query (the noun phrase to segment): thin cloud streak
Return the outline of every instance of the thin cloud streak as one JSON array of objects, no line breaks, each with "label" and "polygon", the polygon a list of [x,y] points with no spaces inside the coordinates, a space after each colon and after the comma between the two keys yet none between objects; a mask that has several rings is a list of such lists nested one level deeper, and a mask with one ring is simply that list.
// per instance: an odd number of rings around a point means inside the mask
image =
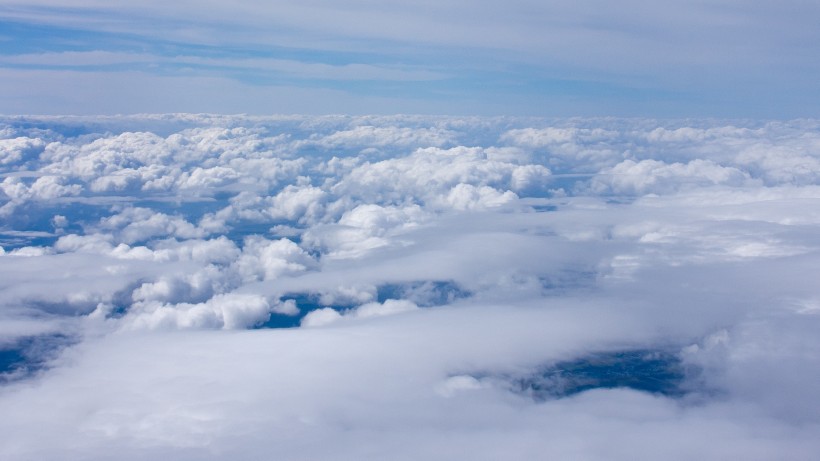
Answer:
[{"label": "thin cloud streak", "polygon": [[[302,61],[296,76],[309,77],[318,73],[329,79],[368,81],[435,78],[439,75],[460,76],[455,82],[444,82],[421,89],[405,88],[397,93],[409,103],[416,98],[427,103],[428,111],[440,113],[434,102],[454,86],[461,88],[461,95],[450,96],[450,107],[463,107],[481,94],[490,96],[483,113],[491,113],[497,104],[507,113],[522,113],[525,99],[510,98],[519,90],[537,97],[541,112],[567,113],[574,99],[579,113],[587,113],[590,104],[604,114],[614,109],[599,92],[577,90],[562,100],[560,81],[587,82],[594,89],[613,88],[622,111],[648,114],[652,104],[641,105],[641,100],[665,94],[680,115],[720,115],[718,107],[734,115],[800,116],[813,114],[810,104],[818,96],[816,50],[818,9],[804,2],[765,4],[741,8],[733,2],[706,5],[696,2],[676,1],[653,4],[634,2],[614,6],[608,3],[561,4],[523,1],[496,3],[378,4],[363,2],[341,6],[324,2],[277,4],[276,8],[249,1],[229,5],[206,5],[145,3],[127,7],[85,2],[56,6],[51,2],[8,4],[2,11],[6,20],[63,28],[66,35],[82,31],[131,41],[128,49],[101,49],[99,42],[82,44],[86,52],[143,53],[146,45],[158,65],[182,53],[167,50],[180,47],[203,54],[196,59],[235,61],[235,66],[258,72],[293,74],[290,61]],[[334,112],[348,112],[340,101],[333,101]],[[217,56],[235,51],[246,56]],[[552,108],[547,104],[552,96],[556,102]],[[282,51],[292,54],[282,60]],[[62,46],[58,40],[49,46]]]}]

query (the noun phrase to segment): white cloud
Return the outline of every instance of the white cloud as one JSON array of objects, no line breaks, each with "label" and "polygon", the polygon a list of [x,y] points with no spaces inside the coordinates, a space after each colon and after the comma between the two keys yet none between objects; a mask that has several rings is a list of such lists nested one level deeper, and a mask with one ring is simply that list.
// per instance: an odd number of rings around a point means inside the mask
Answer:
[{"label": "white cloud", "polygon": [[270,207],[267,211],[267,214],[274,219],[301,220],[301,219],[308,220],[314,219],[322,212],[323,202],[326,192],[316,187],[308,186],[299,186],[289,185],[270,200]]},{"label": "white cloud", "polygon": [[466,210],[482,209],[490,207],[495,207],[510,203],[517,199],[517,195],[510,191],[501,192],[491,187],[487,186],[476,187],[469,184],[458,184],[450,190],[443,202],[446,207],[461,211]]},{"label": "white cloud", "polygon": [[379,317],[412,311],[419,308],[412,301],[388,299],[383,303],[370,303],[362,305],[351,311],[349,315],[358,318]]},{"label": "white cloud", "polygon": [[46,175],[38,178],[30,185],[27,185],[18,178],[12,177],[6,177],[0,185],[4,194],[14,201],[23,202],[30,200],[40,201],[49,200],[65,196],[78,195],[82,190],[82,186],[77,184],[65,185],[65,178],[58,176]]},{"label": "white cloud", "polygon": [[335,323],[342,319],[355,319],[388,316],[413,311],[418,309],[417,305],[411,301],[403,300],[388,299],[382,303],[374,302],[363,304],[355,308],[344,310],[340,312],[332,308],[322,308],[310,312],[301,320],[301,325],[305,327],[314,327],[323,326]]},{"label": "white cloud", "polygon": [[232,169],[224,167],[216,167],[205,169],[197,167],[192,170],[189,174],[183,174],[178,180],[180,189],[199,189],[213,187],[218,187],[223,185],[238,178],[237,173]]},{"label": "white cloud", "polygon": [[598,128],[556,127],[548,127],[544,128],[531,128],[513,129],[505,132],[500,136],[500,140],[522,146],[533,148],[543,148],[550,147],[554,149],[559,148],[558,152],[561,152],[560,148],[569,144],[573,144],[581,142],[596,142],[607,141],[618,136],[619,132]]},{"label": "white cloud", "polygon": [[27,160],[39,154],[45,148],[45,142],[36,138],[19,137],[12,139],[0,139],[0,165],[4,165],[17,164]]},{"label": "white cloud", "polygon": [[[487,191],[487,187],[498,189],[497,193],[502,194],[509,189],[519,187],[531,187],[532,183],[546,179],[550,173],[548,169],[540,165],[522,166],[512,163],[488,159],[483,149],[460,146],[452,149],[426,148],[418,150],[408,156],[372,163],[368,162],[355,168],[332,188],[335,194],[345,194],[365,200],[386,203],[403,203],[414,200],[434,202],[443,194],[456,187],[472,186]],[[443,205],[450,204],[459,206],[462,202],[439,201]],[[488,191],[482,195],[493,194]]]},{"label": "white cloud", "polygon": [[256,295],[227,293],[216,295],[204,302],[195,304],[186,303],[172,304],[164,304],[156,301],[140,302],[136,303],[129,314],[123,319],[123,328],[127,330],[142,329],[244,329],[266,321],[269,315],[270,307],[266,299]]},{"label": "white cloud", "polygon": [[[150,115],[101,118],[0,118],[7,162],[0,165],[4,217],[0,231],[0,350],[8,357],[24,356],[26,365],[0,377],[0,458],[13,460],[66,458],[93,459],[245,459],[277,456],[289,459],[605,458],[610,459],[813,459],[819,450],[817,430],[818,289],[820,194],[815,169],[819,125],[813,121],[724,123],[711,121],[481,119],[477,118]],[[518,379],[570,364],[581,368],[592,354],[638,350],[681,360],[683,396],[604,388],[538,401]],[[71,337],[55,351],[47,340],[58,333]]]},{"label": "white cloud", "polygon": [[304,233],[303,238],[306,245],[322,249],[328,257],[336,258],[359,257],[374,249],[401,242],[396,240],[403,233],[418,226],[429,219],[428,215],[419,205],[411,205],[404,207],[389,206],[385,207],[374,204],[363,204],[345,212],[335,224],[321,225],[314,226]]},{"label": "white cloud", "polygon": [[284,275],[290,275],[300,273],[310,269],[316,268],[317,264],[304,250],[290,240],[285,238],[271,241],[259,236],[253,236],[245,239],[241,256],[234,261],[233,267],[241,276],[245,280],[251,281],[262,280],[271,280]]},{"label": "white cloud", "polygon": [[413,224],[424,219],[425,215],[421,207],[417,205],[412,205],[404,208],[390,207],[385,207],[374,204],[360,205],[344,213],[338,222],[342,225],[368,230],[373,233],[383,233],[387,230],[400,226],[405,226]]},{"label": "white cloud", "polygon": [[305,327],[314,327],[327,325],[333,323],[342,318],[341,314],[332,308],[322,308],[310,312],[301,320],[301,325]]},{"label": "white cloud", "polygon": [[444,397],[451,397],[457,393],[466,390],[473,390],[485,387],[480,381],[473,377],[468,375],[460,375],[448,378],[441,383],[436,389],[438,393]]},{"label": "white cloud", "polygon": [[181,217],[167,215],[163,213],[155,212],[147,208],[129,207],[117,214],[101,220],[99,226],[101,230],[115,233],[122,242],[129,244],[157,237],[199,238],[206,235],[205,231],[198,228]]},{"label": "white cloud", "polygon": [[327,149],[338,147],[381,148],[387,147],[440,146],[454,142],[455,132],[437,127],[426,128],[416,128],[396,126],[385,126],[361,125],[342,131],[338,131],[323,137],[312,138],[302,142],[308,145],[317,144]]},{"label": "white cloud", "polygon": [[111,174],[121,169],[150,165],[162,165],[170,161],[170,153],[164,144],[164,140],[156,134],[145,132],[127,132],[115,136],[103,137],[81,146],[59,143],[50,143],[41,156],[42,160],[51,163],[43,169],[70,175],[86,180],[105,174]]},{"label": "white cloud", "polygon": [[668,193],[682,188],[701,187],[715,185],[725,185],[737,187],[753,183],[749,175],[734,167],[724,167],[709,160],[694,160],[686,164],[677,163],[667,164],[661,161],[651,160],[644,160],[637,162],[630,160],[626,160],[603,172],[593,180],[592,187],[599,192],[610,192],[615,194],[642,195],[649,193]]}]

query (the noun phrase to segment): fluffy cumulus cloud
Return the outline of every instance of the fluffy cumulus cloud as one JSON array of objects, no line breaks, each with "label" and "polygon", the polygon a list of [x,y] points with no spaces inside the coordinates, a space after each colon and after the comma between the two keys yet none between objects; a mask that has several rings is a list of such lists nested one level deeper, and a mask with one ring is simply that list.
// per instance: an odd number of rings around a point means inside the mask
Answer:
[{"label": "fluffy cumulus cloud", "polygon": [[667,193],[682,187],[696,187],[718,185],[741,186],[751,179],[748,174],[732,167],[725,167],[718,165],[711,161],[698,159],[685,164],[677,163],[668,164],[658,160],[642,160],[638,162],[631,160],[626,160],[609,169],[603,171],[591,186],[600,192],[604,191],[617,194],[640,195],[651,193]]},{"label": "fluffy cumulus cloud", "polygon": [[17,137],[18,138],[4,139],[0,140],[0,164],[5,165],[20,164],[34,158],[42,152],[46,144],[43,140],[37,138]]},{"label": "fluffy cumulus cloud", "polygon": [[452,143],[456,133],[450,130],[438,126],[417,128],[391,125],[385,126],[376,126],[369,124],[362,124],[328,134],[317,134],[301,142],[300,145],[317,145],[326,149],[343,148],[357,148],[367,153],[378,153],[381,148],[399,149],[417,146],[439,146]]},{"label": "fluffy cumulus cloud", "polygon": [[419,307],[414,303],[407,300],[400,300],[388,299],[383,303],[373,302],[364,304],[353,309],[342,311],[340,312],[332,308],[322,308],[309,312],[302,320],[300,325],[310,327],[327,325],[346,318],[361,318],[386,316],[415,310]]},{"label": "fluffy cumulus cloud", "polygon": [[820,122],[805,119],[786,122],[480,118],[149,115],[123,117],[0,117],[0,420],[0,459],[144,459],[152,455],[175,459],[523,459],[814,459],[820,450],[820,405],[815,397],[820,355],[820,296],[815,277],[820,258]]},{"label": "fluffy cumulus cloud", "polygon": [[[265,298],[257,295],[220,294],[213,297],[202,303],[184,303],[168,304],[155,301],[134,303],[132,312],[123,319],[123,327],[127,329],[204,329],[217,328],[232,329],[252,327],[256,324],[266,321],[270,314],[270,306]],[[146,297],[142,287],[133,293],[139,298]],[[166,283],[159,287],[159,291],[167,291]],[[148,291],[157,291],[152,286]],[[149,293],[147,297],[151,297],[153,293]]]},{"label": "fluffy cumulus cloud", "polygon": [[[373,163],[367,162],[355,168],[333,188],[334,192],[370,201],[394,203],[423,202],[439,202],[439,205],[451,204],[462,208],[466,207],[465,201],[490,206],[503,202],[493,191],[508,191],[512,189],[525,188],[540,182],[545,182],[550,174],[550,170],[541,165],[522,165],[512,162],[493,159],[483,149],[460,146],[452,149],[429,148],[419,149],[409,155]],[[440,200],[444,195],[453,194],[457,196],[454,200]],[[472,194],[475,198],[464,198]]]}]

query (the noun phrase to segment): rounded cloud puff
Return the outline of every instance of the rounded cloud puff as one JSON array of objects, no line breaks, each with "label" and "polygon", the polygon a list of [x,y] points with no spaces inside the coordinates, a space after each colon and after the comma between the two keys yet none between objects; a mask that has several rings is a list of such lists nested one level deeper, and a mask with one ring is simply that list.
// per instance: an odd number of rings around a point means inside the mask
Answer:
[{"label": "rounded cloud puff", "polygon": [[188,303],[166,304],[154,301],[144,302],[137,302],[132,310],[123,320],[123,328],[127,330],[146,329],[239,329],[249,328],[266,321],[270,313],[270,305],[264,297],[256,295],[227,293],[216,295],[204,302],[194,304]]},{"label": "rounded cloud puff", "polygon": [[340,312],[331,308],[323,308],[312,311],[305,316],[301,321],[301,325],[307,327],[317,327],[331,324],[343,319],[355,319],[388,316],[415,310],[419,308],[415,303],[407,300],[402,300],[388,299],[383,303],[373,302],[364,304],[352,309],[345,310]]},{"label": "rounded cloud puff", "polygon": [[686,164],[676,163],[668,164],[661,161],[651,160],[644,160],[637,162],[630,160],[626,160],[611,168],[603,171],[592,182],[591,186],[595,192],[631,195],[643,195],[651,193],[668,193],[684,188],[690,188],[717,185],[739,187],[753,183],[748,173],[732,167],[724,167],[707,160],[694,160]]}]

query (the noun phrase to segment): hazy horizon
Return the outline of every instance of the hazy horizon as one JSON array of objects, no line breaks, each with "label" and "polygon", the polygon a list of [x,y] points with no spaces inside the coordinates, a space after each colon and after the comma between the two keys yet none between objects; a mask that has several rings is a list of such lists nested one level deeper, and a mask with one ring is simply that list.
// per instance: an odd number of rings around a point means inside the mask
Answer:
[{"label": "hazy horizon", "polygon": [[268,3],[251,0],[223,3],[145,1],[129,5],[87,0],[2,1],[0,10],[0,112],[49,114],[220,113],[378,114],[407,113],[460,115],[784,118],[816,117],[820,91],[818,72],[820,6],[802,1],[739,3],[727,0],[706,3],[689,0],[620,3],[513,0],[506,2],[372,2],[361,0],[340,5],[329,1]]}]

